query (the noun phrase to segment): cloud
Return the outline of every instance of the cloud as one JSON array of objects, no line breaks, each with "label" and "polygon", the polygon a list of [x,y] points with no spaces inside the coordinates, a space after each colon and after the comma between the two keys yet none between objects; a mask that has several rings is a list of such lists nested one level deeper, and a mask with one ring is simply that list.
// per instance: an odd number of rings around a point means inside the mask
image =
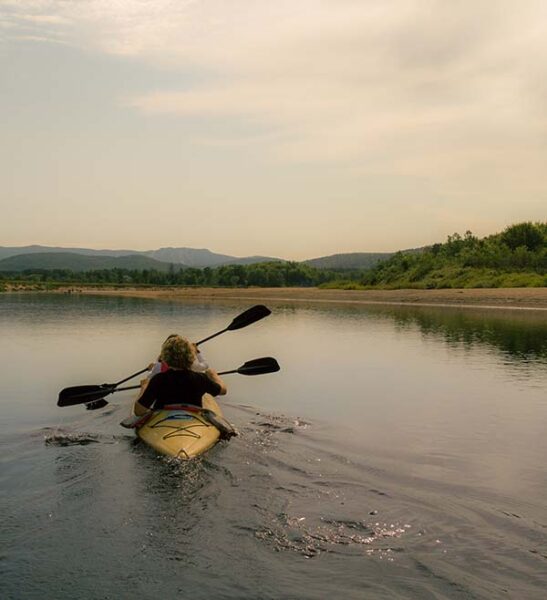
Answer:
[{"label": "cloud", "polygon": [[[65,42],[178,72],[199,72],[198,82],[179,90],[153,89],[139,96],[122,100],[130,108],[149,115],[173,115],[185,119],[241,123],[242,136],[283,160],[353,163],[361,168],[424,175],[435,169],[454,176],[469,168],[470,159],[494,169],[512,160],[500,157],[503,145],[515,149],[511,157],[526,170],[537,171],[535,152],[543,156],[546,133],[544,67],[547,56],[547,4],[541,0],[464,0],[458,3],[441,0],[243,0],[154,0],[94,0],[72,3],[50,0],[30,0],[24,3],[0,0],[0,9],[11,24],[44,28],[26,35]],[[230,143],[225,137],[216,141],[208,134],[197,139],[204,144]],[[249,137],[248,125],[264,133]],[[234,133],[233,144],[242,143],[238,134]]]}]

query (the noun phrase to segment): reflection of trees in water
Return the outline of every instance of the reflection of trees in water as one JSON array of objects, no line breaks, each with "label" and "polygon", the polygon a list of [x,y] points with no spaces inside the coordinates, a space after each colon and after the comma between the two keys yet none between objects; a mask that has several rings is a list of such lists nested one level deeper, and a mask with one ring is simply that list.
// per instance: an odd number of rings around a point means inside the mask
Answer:
[{"label": "reflection of trees in water", "polygon": [[503,352],[508,358],[519,361],[547,359],[547,314],[521,313],[463,309],[455,311],[449,309],[413,308],[403,308],[388,311],[399,325],[417,324],[424,335],[442,336],[448,344],[470,346],[478,344],[487,344]]},{"label": "reflection of trees in water", "polygon": [[336,304],[326,307],[311,303],[289,304],[277,304],[276,310],[291,314],[303,314],[306,310],[340,318],[347,322],[349,318],[356,321],[356,328],[362,327],[363,319],[368,319],[372,322],[380,320],[394,324],[401,329],[419,328],[423,335],[439,339],[451,346],[468,348],[486,346],[500,352],[505,359],[516,364],[539,362],[547,364],[547,311],[539,310],[468,308],[391,305],[350,305]]},{"label": "reflection of trees in water", "polygon": [[301,303],[296,306],[288,303],[275,306],[277,310],[289,313],[303,313],[305,309],[330,315],[336,314],[345,320],[354,318],[359,324],[367,316],[373,321],[381,318],[394,323],[402,329],[418,327],[422,334],[440,339],[453,347],[471,347],[481,345],[493,348],[515,363],[525,363],[538,361],[547,363],[547,311],[473,308],[463,308],[392,305],[333,305],[333,307],[321,307],[312,303]]}]

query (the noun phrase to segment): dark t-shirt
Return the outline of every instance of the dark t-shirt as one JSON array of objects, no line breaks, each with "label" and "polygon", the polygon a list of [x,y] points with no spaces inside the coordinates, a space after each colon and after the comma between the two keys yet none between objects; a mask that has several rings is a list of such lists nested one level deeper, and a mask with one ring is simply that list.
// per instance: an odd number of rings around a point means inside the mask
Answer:
[{"label": "dark t-shirt", "polygon": [[167,404],[190,404],[202,406],[202,397],[206,392],[216,397],[222,388],[204,374],[188,370],[174,370],[170,369],[152,377],[138,403],[148,408],[160,409]]}]

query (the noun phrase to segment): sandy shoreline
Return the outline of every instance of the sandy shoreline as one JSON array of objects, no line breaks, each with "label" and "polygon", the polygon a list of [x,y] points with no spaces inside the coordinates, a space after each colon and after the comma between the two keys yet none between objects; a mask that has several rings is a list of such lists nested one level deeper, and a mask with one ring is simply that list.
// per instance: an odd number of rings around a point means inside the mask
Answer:
[{"label": "sandy shoreline", "polygon": [[51,293],[71,293],[89,295],[105,295],[172,300],[238,300],[262,302],[309,303],[378,304],[461,307],[476,307],[498,309],[522,309],[547,311],[547,288],[460,289],[426,290],[334,290],[311,288],[157,288],[150,289],[118,288],[103,289],[72,286],[58,289]]}]

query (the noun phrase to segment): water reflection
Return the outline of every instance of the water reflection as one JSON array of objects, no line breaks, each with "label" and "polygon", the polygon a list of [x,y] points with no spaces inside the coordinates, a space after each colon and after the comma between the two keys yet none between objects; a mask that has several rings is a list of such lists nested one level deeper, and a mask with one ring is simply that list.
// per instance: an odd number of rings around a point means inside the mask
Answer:
[{"label": "water reflection", "polygon": [[[382,318],[394,322],[399,331],[409,331],[417,326],[424,337],[433,340],[441,340],[450,346],[467,348],[483,345],[496,350],[502,354],[509,360],[516,362],[547,362],[547,311],[501,310],[474,308],[466,308],[387,306],[336,307],[336,312],[344,315],[346,319],[361,320],[368,317]],[[322,312],[333,314],[332,310],[318,309]],[[294,311],[294,307],[284,309]]]},{"label": "water reflection", "polygon": [[503,353],[508,359],[516,361],[547,361],[547,315],[540,313],[521,313],[514,311],[505,312],[478,310],[468,310],[452,311],[440,309],[402,308],[389,313],[398,325],[417,324],[424,336],[442,337],[450,346],[471,346],[477,344],[485,344]]}]

